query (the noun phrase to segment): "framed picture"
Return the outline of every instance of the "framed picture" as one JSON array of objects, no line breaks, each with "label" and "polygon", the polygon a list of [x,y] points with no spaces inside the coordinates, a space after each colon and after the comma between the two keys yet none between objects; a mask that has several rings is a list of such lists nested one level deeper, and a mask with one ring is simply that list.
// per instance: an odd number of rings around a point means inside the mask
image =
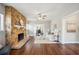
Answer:
[{"label": "framed picture", "polygon": [[67,23],[67,32],[76,32],[76,23]]}]

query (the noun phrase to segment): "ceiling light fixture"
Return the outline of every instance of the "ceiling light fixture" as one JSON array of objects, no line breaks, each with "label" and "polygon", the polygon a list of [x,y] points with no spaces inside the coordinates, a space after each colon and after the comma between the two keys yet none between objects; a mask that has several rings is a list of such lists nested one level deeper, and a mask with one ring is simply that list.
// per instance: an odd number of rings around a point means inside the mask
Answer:
[{"label": "ceiling light fixture", "polygon": [[36,14],[39,16],[37,18],[40,20],[47,19],[47,15],[40,13]]}]

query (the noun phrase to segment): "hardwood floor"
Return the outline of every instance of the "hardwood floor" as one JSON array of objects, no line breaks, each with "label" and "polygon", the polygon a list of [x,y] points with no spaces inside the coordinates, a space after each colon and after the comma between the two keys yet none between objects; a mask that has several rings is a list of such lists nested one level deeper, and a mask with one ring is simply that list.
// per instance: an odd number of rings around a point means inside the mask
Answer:
[{"label": "hardwood floor", "polygon": [[79,55],[79,44],[64,44],[66,45],[60,44],[55,44],[57,43],[51,44],[34,44],[33,41],[35,40],[30,40],[27,44],[20,49],[18,50],[11,50],[11,53],[9,54],[14,55]]}]

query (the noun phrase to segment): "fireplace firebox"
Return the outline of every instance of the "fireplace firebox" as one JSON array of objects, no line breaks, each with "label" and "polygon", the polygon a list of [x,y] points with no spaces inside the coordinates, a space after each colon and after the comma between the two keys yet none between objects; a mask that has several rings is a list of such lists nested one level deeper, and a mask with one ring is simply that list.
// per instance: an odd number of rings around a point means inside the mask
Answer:
[{"label": "fireplace firebox", "polygon": [[24,39],[24,33],[20,33],[19,35],[18,33],[18,41],[20,41]]}]

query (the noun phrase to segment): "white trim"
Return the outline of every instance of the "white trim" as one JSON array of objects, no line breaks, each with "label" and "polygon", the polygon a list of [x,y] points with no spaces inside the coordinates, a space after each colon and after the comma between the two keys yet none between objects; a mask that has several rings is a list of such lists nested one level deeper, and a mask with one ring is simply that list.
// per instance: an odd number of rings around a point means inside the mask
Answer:
[{"label": "white trim", "polygon": [[79,42],[61,42],[61,44],[79,44]]}]

